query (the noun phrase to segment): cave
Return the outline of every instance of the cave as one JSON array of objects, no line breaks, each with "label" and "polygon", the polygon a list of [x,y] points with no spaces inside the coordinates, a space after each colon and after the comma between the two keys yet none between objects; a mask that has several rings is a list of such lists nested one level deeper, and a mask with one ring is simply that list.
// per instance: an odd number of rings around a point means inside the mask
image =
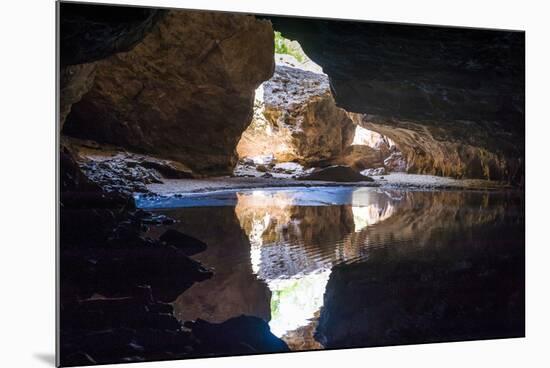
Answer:
[{"label": "cave", "polygon": [[63,366],[483,339],[524,336],[524,311],[524,36],[523,32],[285,17],[204,11],[61,3],[59,20],[60,292],[60,353]]}]

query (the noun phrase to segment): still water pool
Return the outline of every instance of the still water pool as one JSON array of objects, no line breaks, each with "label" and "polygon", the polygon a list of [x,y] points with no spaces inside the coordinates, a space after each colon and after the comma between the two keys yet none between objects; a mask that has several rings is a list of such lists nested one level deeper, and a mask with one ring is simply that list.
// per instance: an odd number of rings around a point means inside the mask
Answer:
[{"label": "still water pool", "polygon": [[[242,314],[258,316],[268,321],[272,332],[283,339],[295,350],[331,347],[362,346],[520,336],[524,335],[524,225],[523,194],[519,192],[430,191],[383,190],[379,188],[320,187],[293,188],[211,192],[165,198],[139,197],[137,206],[168,215],[178,221],[169,227],[193,236],[208,244],[207,250],[193,257],[215,271],[212,278],[191,287],[173,302],[176,317],[182,321],[200,318],[213,322],[220,322]],[[149,235],[156,238],[164,228],[151,228]]]}]

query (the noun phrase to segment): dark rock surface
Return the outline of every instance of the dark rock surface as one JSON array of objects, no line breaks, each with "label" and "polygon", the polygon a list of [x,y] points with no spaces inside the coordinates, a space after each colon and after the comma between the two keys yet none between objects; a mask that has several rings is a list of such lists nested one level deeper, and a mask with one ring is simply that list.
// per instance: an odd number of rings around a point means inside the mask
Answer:
[{"label": "dark rock surface", "polygon": [[[340,265],[333,268],[327,286],[316,336],[326,348],[360,347],[516,337],[525,336],[524,251],[521,218],[516,217],[518,203],[516,198],[490,211],[490,198],[479,205],[487,211],[469,210],[457,200],[465,196],[458,192],[443,203],[425,203],[400,212],[384,222],[385,234],[393,238],[392,246],[373,246],[369,248],[368,259],[358,263]],[[407,234],[425,228],[413,242],[406,242]],[[381,229],[374,228],[369,235],[369,239],[379,239],[383,234],[376,233]]]},{"label": "dark rock surface", "polygon": [[166,12],[165,10],[150,8],[94,4],[60,3],[60,53],[62,66],[93,62],[107,57],[117,52],[128,51],[143,39],[147,33]]},{"label": "dark rock surface", "polygon": [[158,239],[170,245],[179,249],[185,254],[189,256],[205,251],[207,247],[205,243],[195,238],[173,229],[167,229]]},{"label": "dark rock surface", "polygon": [[[404,122],[409,133],[421,132],[428,127],[436,142],[443,142],[442,156],[417,158],[417,167],[411,167],[410,172],[425,173],[430,164],[424,166],[423,161],[438,165],[434,174],[506,180],[518,184],[523,183],[524,149],[525,34],[520,32],[429,26],[416,26],[384,23],[292,18],[271,16],[274,28],[288,38],[299,41],[306,54],[322,67],[329,76],[333,95],[338,105],[350,112],[368,114],[370,119],[377,122],[368,128],[387,135],[379,126],[403,130]],[[481,170],[469,172],[466,168],[472,158],[486,167],[494,166],[489,175]],[[429,156],[430,145],[413,145],[410,150],[421,149]],[[496,165],[483,160],[488,151]],[[443,164],[445,155],[452,155],[451,164]],[[397,137],[389,136],[397,142]]]},{"label": "dark rock surface", "polygon": [[227,355],[282,352],[290,351],[288,347],[284,341],[278,338],[270,332],[269,325],[263,319],[256,317],[242,315],[242,316],[232,318],[222,323],[217,324],[208,322],[200,319],[194,322],[188,322],[184,325],[191,329],[193,333],[202,343],[200,353],[208,355]]},{"label": "dark rock surface", "polygon": [[524,113],[524,33],[518,32],[431,26],[417,26],[371,22],[357,22],[278,17],[269,17],[275,28],[288,38],[299,41],[306,54],[323,68],[324,72],[329,75],[335,98],[340,106],[351,112],[363,113],[416,121],[460,120],[479,121],[495,121],[508,124],[502,128],[522,129]]},{"label": "dark rock surface", "polygon": [[372,178],[362,175],[348,166],[334,165],[323,168],[317,169],[311,173],[299,177],[298,179],[303,180],[333,181],[336,182],[360,182],[362,181],[371,182],[375,181]]},{"label": "dark rock surface", "polygon": [[181,324],[172,316],[172,305],[159,302],[154,299],[151,288],[147,286],[141,286],[135,288],[128,297],[113,299],[89,299],[63,304],[61,312],[61,362],[63,366],[68,366],[138,361],[157,359],[175,359],[187,357],[193,350],[196,343],[190,333],[183,330]]}]

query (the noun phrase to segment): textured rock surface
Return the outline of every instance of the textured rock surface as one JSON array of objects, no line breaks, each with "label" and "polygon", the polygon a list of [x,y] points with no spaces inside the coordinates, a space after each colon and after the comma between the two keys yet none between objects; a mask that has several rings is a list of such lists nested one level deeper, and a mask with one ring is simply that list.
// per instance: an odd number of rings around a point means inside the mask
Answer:
[{"label": "textured rock surface", "polygon": [[277,162],[285,162],[292,161],[311,166],[323,161],[339,156],[344,148],[350,144],[353,138],[354,126],[344,110],[337,107],[330,92],[328,76],[287,66],[277,65],[274,76],[263,84],[263,89],[257,99],[255,119],[243,135],[237,149],[240,157],[252,157],[272,154]]},{"label": "textured rock surface", "polygon": [[79,101],[83,95],[92,88],[96,66],[94,62],[119,52],[128,51],[144,38],[158,20],[165,14],[165,10],[141,8],[64,3],[60,3],[60,109],[59,114],[61,130],[71,109],[71,105]]},{"label": "textured rock surface", "polygon": [[178,162],[167,160],[145,155],[130,153],[119,148],[106,145],[101,145],[93,141],[87,141],[63,137],[62,143],[66,150],[72,153],[76,166],[89,181],[94,183],[106,192],[124,193],[129,196],[136,192],[148,192],[146,185],[153,183],[162,183],[166,179],[172,179],[193,178],[191,170]]},{"label": "textured rock surface", "polygon": [[503,180],[520,184],[523,180],[523,156],[511,142],[512,137],[508,137],[501,132],[488,126],[484,129],[479,128],[477,124],[465,123],[441,123],[437,125],[425,125],[418,123],[387,120],[367,115],[351,114],[355,122],[364,127],[382,134],[393,140],[401,151],[404,161],[394,156],[386,164],[391,171],[407,171],[412,173],[429,174],[462,178],[475,178],[495,180]]},{"label": "textured rock surface", "polygon": [[[393,122],[394,127],[406,122],[415,131],[429,129],[447,142],[467,142],[480,149],[508,161],[524,158],[524,33],[515,32],[372,23],[364,22],[324,21],[278,17],[270,17],[276,29],[286,37],[298,40],[309,57],[323,67],[324,72],[329,75],[334,96],[339,106],[351,112],[370,114],[381,120]],[[510,174],[514,169],[503,170],[501,179],[522,182],[523,162],[519,162],[521,173]],[[455,163],[437,169],[438,174],[462,171],[467,177],[472,173],[458,167]],[[453,156],[458,147],[450,145],[443,148],[438,149],[449,156],[449,161],[457,161]],[[472,133],[481,138],[473,145],[468,135]],[[461,148],[470,155],[474,154],[470,148]],[[422,167],[415,172],[425,172]]]},{"label": "textured rock surface", "polygon": [[96,78],[92,90],[74,108],[65,127],[65,133],[131,148],[144,152],[156,154],[183,162],[199,173],[229,173],[237,161],[235,148],[242,133],[251,121],[254,90],[262,82],[271,77],[274,68],[273,51],[273,31],[270,23],[250,16],[232,14],[173,10],[164,16],[144,39],[128,53],[121,53],[97,62]]},{"label": "textured rock surface", "polygon": [[369,168],[375,168],[384,166],[384,152],[381,150],[377,150],[366,145],[352,145],[347,147],[343,151],[341,156],[333,161],[334,164],[349,166],[353,169],[359,171]]}]

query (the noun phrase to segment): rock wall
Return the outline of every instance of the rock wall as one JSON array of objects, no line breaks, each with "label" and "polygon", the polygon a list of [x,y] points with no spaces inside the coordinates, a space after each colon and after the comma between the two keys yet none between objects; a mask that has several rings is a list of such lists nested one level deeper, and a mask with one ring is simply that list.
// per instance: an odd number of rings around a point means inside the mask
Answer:
[{"label": "rock wall", "polygon": [[229,173],[236,162],[235,148],[242,133],[251,121],[254,91],[260,83],[271,77],[274,68],[273,51],[273,32],[270,22],[249,16],[223,13],[171,10],[161,18],[143,40],[130,51],[117,54],[96,62],[96,73],[93,88],[73,107],[63,133],[101,142],[114,144],[140,152],[155,154],[182,162],[198,173],[211,174]]},{"label": "rock wall", "polygon": [[[324,21],[309,19],[278,17],[268,17],[284,37],[299,41],[305,53],[329,75],[334,98],[339,106],[351,112],[368,114],[379,120],[392,123],[383,125],[398,128],[406,125],[412,133],[428,129],[430,135],[445,138],[433,143],[428,147],[439,151],[432,160],[429,154],[414,154],[415,168],[409,170],[417,172],[431,172],[441,175],[451,173],[479,178],[479,165],[472,171],[463,167],[469,156],[478,156],[474,161],[498,161],[490,175],[480,176],[508,180],[518,183],[523,182],[524,160],[524,145],[525,37],[523,32],[486,30],[429,26],[417,26],[368,22]],[[469,137],[472,131],[479,138],[474,145]],[[429,166],[432,162],[440,167],[430,170]]]},{"label": "rock wall", "polygon": [[[400,150],[407,165],[406,170],[411,173],[429,174],[459,178],[474,178],[494,180],[502,180],[515,183],[523,183],[523,158],[517,147],[513,146],[507,136],[501,136],[498,130],[493,129],[491,135],[487,134],[491,127],[480,129],[475,124],[461,123],[441,123],[436,126],[396,120],[389,120],[367,115],[357,114],[349,114],[357,124],[367,129],[375,131],[392,139]],[[489,141],[490,145],[485,142]]]},{"label": "rock wall", "polygon": [[330,91],[328,78],[326,75],[287,66],[277,65],[273,77],[262,85],[263,89],[259,91],[256,106],[257,113],[250,127],[244,132],[237,148],[240,157],[264,156],[272,154],[277,162],[293,161],[309,167],[319,163],[339,156],[347,145],[351,144],[353,138],[354,126],[344,110],[337,107]]}]

